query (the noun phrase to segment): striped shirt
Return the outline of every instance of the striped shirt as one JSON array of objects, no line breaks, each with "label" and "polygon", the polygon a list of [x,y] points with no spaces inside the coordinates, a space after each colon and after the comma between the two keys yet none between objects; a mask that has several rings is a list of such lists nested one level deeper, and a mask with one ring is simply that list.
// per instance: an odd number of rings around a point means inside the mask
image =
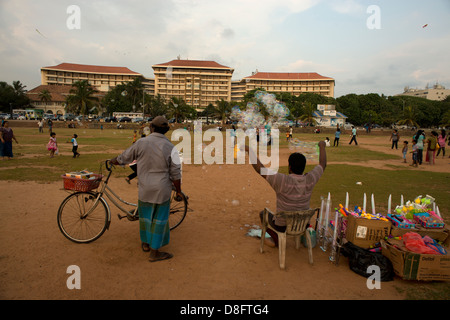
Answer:
[{"label": "striped shirt", "polygon": [[137,171],[139,183],[138,197],[140,201],[157,204],[161,204],[170,199],[172,188],[172,181],[181,179],[181,164],[178,151],[166,136],[155,132],[146,137],[139,139],[130,147],[117,157],[117,161],[121,164],[125,165],[137,160]]},{"label": "striped shirt", "polygon": [[[306,210],[310,208],[310,200],[312,193],[314,187],[319,180],[323,173],[323,168],[318,164],[313,170],[303,175],[290,174],[288,175],[278,173],[271,175],[267,175],[266,179],[273,189],[275,190],[277,198],[277,212],[286,211],[291,211]],[[275,217],[275,225],[284,226],[286,225],[285,219],[280,217]]]}]

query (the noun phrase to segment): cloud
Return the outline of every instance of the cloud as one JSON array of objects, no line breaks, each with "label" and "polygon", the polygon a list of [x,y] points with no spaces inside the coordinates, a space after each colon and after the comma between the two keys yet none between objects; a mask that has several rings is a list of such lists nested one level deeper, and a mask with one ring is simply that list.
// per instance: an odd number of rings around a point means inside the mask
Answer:
[{"label": "cloud", "polygon": [[366,8],[362,5],[361,5],[360,1],[352,0],[334,0],[329,2],[332,9],[337,12],[341,14],[360,14],[364,12],[365,12]]}]

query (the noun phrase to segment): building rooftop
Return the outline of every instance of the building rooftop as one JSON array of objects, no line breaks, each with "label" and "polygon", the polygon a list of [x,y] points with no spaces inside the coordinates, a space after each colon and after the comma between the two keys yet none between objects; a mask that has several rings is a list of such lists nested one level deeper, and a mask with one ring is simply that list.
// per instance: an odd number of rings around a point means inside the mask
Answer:
[{"label": "building rooftop", "polygon": [[106,74],[117,74],[136,75],[138,76],[142,74],[133,71],[125,67],[104,66],[88,65],[69,63],[61,63],[60,65],[44,67],[41,69],[50,70],[66,71],[75,72],[97,73]]},{"label": "building rooftop", "polygon": [[253,79],[274,80],[334,80],[333,78],[325,77],[316,73],[291,73],[271,72],[257,72],[251,76],[243,78],[246,79]]},{"label": "building rooftop", "polygon": [[70,94],[69,92],[72,88],[70,86],[50,85],[40,85],[26,92],[26,95],[33,101],[40,101],[39,94],[40,92],[44,90],[48,90],[50,92],[51,96],[51,100],[56,102],[59,101],[65,101],[66,97],[66,96]]},{"label": "building rooftop", "polygon": [[163,66],[182,67],[191,68],[195,67],[196,68],[204,68],[225,69],[232,69],[232,68],[222,65],[214,61],[196,60],[186,60],[176,59],[171,61],[164,63],[154,65],[151,67]]}]

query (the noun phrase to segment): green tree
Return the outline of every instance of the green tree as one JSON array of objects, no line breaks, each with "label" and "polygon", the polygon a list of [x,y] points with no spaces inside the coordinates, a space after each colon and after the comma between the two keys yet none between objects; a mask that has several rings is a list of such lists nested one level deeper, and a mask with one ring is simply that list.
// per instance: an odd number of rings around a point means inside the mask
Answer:
[{"label": "green tree", "polygon": [[70,94],[66,99],[66,112],[81,114],[85,116],[89,114],[89,112],[98,102],[98,98],[94,96],[98,91],[86,80],[82,80],[76,82],[72,84],[72,87],[69,92]]},{"label": "green tree", "polygon": [[186,118],[190,117],[192,111],[191,109],[184,100],[184,99],[177,97],[171,97],[169,102],[168,105],[168,114],[170,118],[174,118],[177,123],[182,121]]},{"label": "green tree", "polygon": [[215,112],[216,116],[221,120],[222,124],[223,125],[228,118],[231,112],[232,106],[231,108],[231,103],[222,99],[216,101]]},{"label": "green tree", "polygon": [[45,102],[46,103],[51,101],[52,100],[52,96],[49,90],[47,89],[42,89],[38,94],[38,96],[41,102]]},{"label": "green tree", "polygon": [[443,116],[440,124],[444,127],[450,127],[450,108]]},{"label": "green tree", "polygon": [[30,104],[30,99],[26,95],[25,85],[24,87],[19,81],[13,81],[13,85],[10,85],[6,82],[0,81],[0,110],[3,112],[10,112],[11,108],[18,108],[26,106]]},{"label": "green tree", "polygon": [[138,106],[143,100],[144,88],[141,77],[137,77],[132,81],[125,84],[125,89],[124,89],[127,93],[126,95],[130,101],[131,105],[135,107],[135,111]]},{"label": "green tree", "polygon": [[304,110],[303,114],[298,118],[301,120],[312,125],[315,125],[317,121],[315,119],[313,115],[314,111],[315,113],[316,107],[310,102],[305,102],[304,105]]},{"label": "green tree", "polygon": [[149,97],[148,110],[149,114],[153,117],[164,115],[166,115],[168,108],[167,104],[164,98],[164,97],[159,94],[157,94],[157,95],[153,97]]},{"label": "green tree", "polygon": [[404,111],[403,114],[403,119],[397,122],[397,124],[402,125],[412,126],[419,127],[418,123],[416,121],[417,117],[417,113],[414,107],[410,106],[406,106]]}]

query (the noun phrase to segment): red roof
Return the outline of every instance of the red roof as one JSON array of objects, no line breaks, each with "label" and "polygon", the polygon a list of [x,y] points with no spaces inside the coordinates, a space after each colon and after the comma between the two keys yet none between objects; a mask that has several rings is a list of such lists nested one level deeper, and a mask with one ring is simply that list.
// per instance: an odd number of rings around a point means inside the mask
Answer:
[{"label": "red roof", "polygon": [[65,101],[67,95],[69,95],[69,91],[71,90],[71,86],[49,85],[41,85],[39,86],[34,88],[26,92],[26,95],[33,101],[40,101],[39,94],[40,92],[44,90],[48,90],[50,92],[51,96],[51,101]]},{"label": "red roof", "polygon": [[251,76],[243,78],[246,79],[253,79],[274,80],[335,80],[332,78],[322,76],[317,73],[288,73],[268,72],[257,72],[257,73]]},{"label": "red roof", "polygon": [[[67,96],[70,95],[70,91],[73,87],[70,85],[40,85],[26,92],[26,95],[33,101],[41,101],[38,94],[44,90],[48,90],[51,95],[51,101],[58,102],[65,101]],[[92,96],[100,97],[105,94],[101,92],[97,92]]]},{"label": "red roof", "polygon": [[218,63],[214,61],[194,60],[182,60],[176,59],[165,63],[157,64],[153,66],[163,66],[182,67],[186,67],[207,68],[213,68],[228,69],[232,69],[232,68],[225,66],[221,65]]},{"label": "red roof", "polygon": [[68,63],[62,63],[56,66],[52,66],[41,68],[43,69],[47,69],[63,71],[79,72],[94,73],[122,74],[135,75],[140,75],[142,74],[132,71],[126,67],[117,67],[105,66],[87,65]]}]

